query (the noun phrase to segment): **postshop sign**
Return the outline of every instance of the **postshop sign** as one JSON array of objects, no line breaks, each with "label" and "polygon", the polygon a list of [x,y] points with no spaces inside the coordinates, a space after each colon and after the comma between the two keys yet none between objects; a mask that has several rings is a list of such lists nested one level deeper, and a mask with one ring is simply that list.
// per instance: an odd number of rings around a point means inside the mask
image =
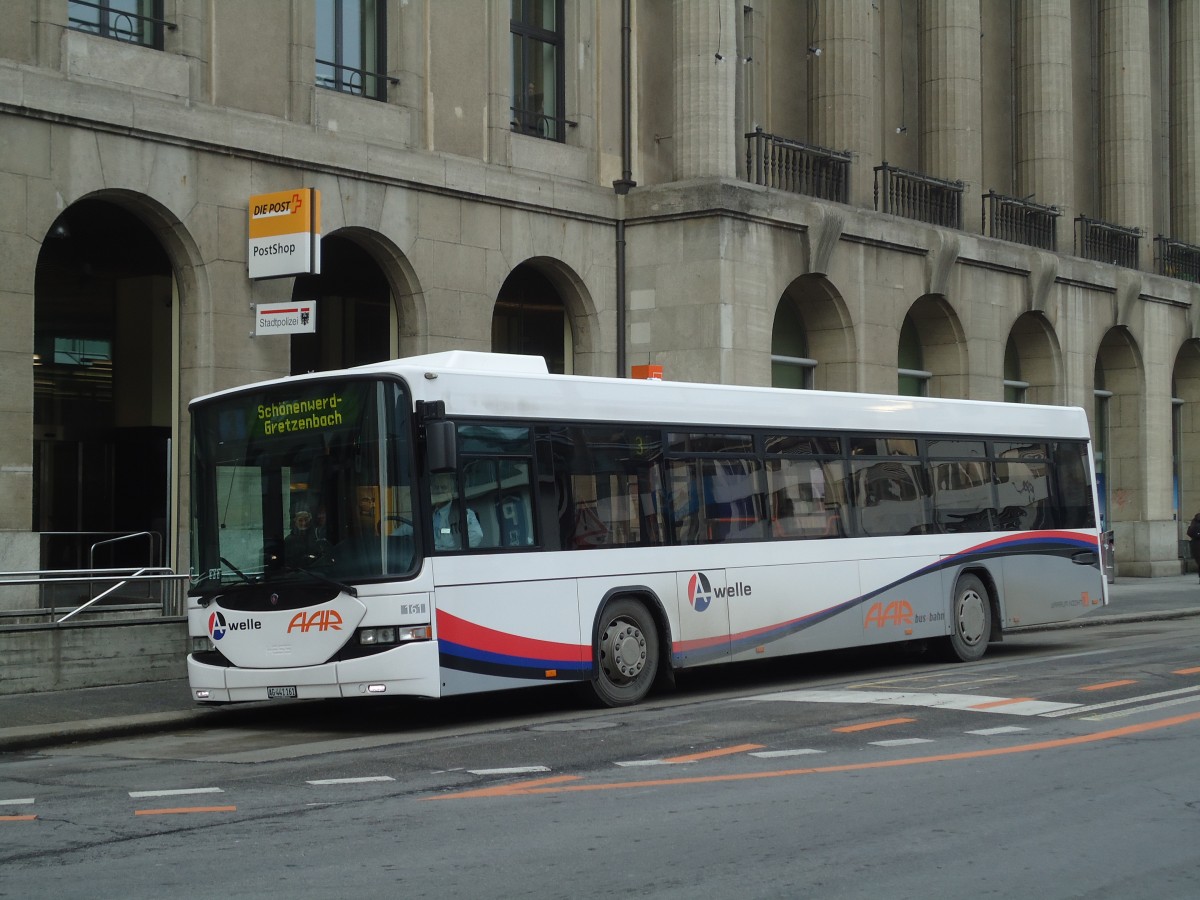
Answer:
[{"label": "postshop sign", "polygon": [[248,272],[251,279],[271,278],[302,274],[320,274],[320,194],[316,189],[303,188],[252,196],[249,203],[249,223]]}]

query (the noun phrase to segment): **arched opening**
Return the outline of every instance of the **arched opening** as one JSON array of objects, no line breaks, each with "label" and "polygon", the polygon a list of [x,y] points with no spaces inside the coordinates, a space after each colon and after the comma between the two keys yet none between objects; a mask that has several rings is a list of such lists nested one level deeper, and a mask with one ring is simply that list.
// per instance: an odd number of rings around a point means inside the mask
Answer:
[{"label": "arched opening", "polygon": [[494,309],[492,323],[492,350],[496,352],[542,356],[550,373],[568,374],[573,372],[573,339],[570,320],[561,294],[549,277],[532,264],[524,263],[513,270],[501,287]]},{"label": "arched opening", "polygon": [[[1137,521],[1141,517],[1144,506],[1143,490],[1135,475],[1142,470],[1140,446],[1143,381],[1140,359],[1132,339],[1124,328],[1112,328],[1106,334],[1097,353],[1094,380],[1094,448],[1103,529],[1113,529],[1117,523]],[[1119,554],[1124,544],[1118,535],[1117,548]]]},{"label": "arched opening", "polygon": [[901,326],[897,350],[898,394],[911,396],[966,397],[966,361],[965,340],[958,318],[943,297],[926,294],[911,306]]},{"label": "arched opening", "polygon": [[842,298],[823,275],[804,275],[790,283],[777,305],[771,334],[771,384],[778,387],[849,391],[855,389],[854,332]]},{"label": "arched opening", "polygon": [[1060,371],[1060,351],[1053,332],[1045,317],[1038,313],[1027,313],[1016,319],[1006,343],[1004,361],[1004,399],[1009,402],[1023,402],[1049,404],[1060,404],[1063,398]]},{"label": "arched opening", "polygon": [[348,237],[332,234],[322,239],[322,274],[297,276],[293,290],[293,300],[313,302],[315,308],[316,332],[291,335],[291,374],[336,369],[390,359],[394,351],[393,336],[396,332],[390,286],[381,267],[366,250]]},{"label": "arched opening", "polygon": [[39,254],[35,279],[34,363],[34,454],[33,524],[42,535],[41,568],[121,567],[171,564],[171,449],[177,390],[175,355],[177,321],[172,264],[158,238],[137,215],[107,200],[89,199],[74,203],[53,222]]},{"label": "arched opening", "polygon": [[1174,512],[1179,531],[1178,536],[1182,541],[1190,518],[1200,510],[1200,341],[1192,340],[1183,345],[1176,357],[1172,375],[1172,472]]}]

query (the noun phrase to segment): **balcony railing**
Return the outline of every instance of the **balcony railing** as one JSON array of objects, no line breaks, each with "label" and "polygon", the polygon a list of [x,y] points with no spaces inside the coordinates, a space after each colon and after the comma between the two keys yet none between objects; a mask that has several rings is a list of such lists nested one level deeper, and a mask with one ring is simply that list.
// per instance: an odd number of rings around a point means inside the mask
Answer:
[{"label": "balcony railing", "polygon": [[1155,238],[1157,249],[1157,269],[1159,274],[1194,283],[1200,282],[1200,247],[1171,239],[1161,235]]},{"label": "balcony railing", "polygon": [[983,233],[995,238],[1051,251],[1057,251],[1057,223],[1060,213],[1057,207],[1040,205],[1025,199],[1012,198],[990,191],[983,195]]},{"label": "balcony railing", "polygon": [[803,143],[766,133],[760,127],[745,136],[747,144],[746,159],[747,180],[755,184],[842,203],[848,202],[849,188],[850,154]]},{"label": "balcony railing", "polygon": [[962,229],[962,201],[964,186],[962,181],[949,181],[891,166],[886,162],[875,168],[874,197],[875,210],[940,226]]},{"label": "balcony railing", "polygon": [[161,18],[161,4],[146,5],[159,15],[143,14],[113,7],[110,2],[90,2],[86,0],[71,0],[68,4],[68,25],[70,29],[160,50],[164,46],[163,35],[164,29],[173,31],[177,28],[176,24]]},{"label": "balcony railing", "polygon": [[1075,247],[1076,255],[1096,261],[1109,263],[1129,268],[1138,268],[1141,234],[1138,229],[1125,227],[1084,216],[1080,216],[1075,219]]},{"label": "balcony railing", "polygon": [[398,78],[388,76],[384,73],[374,72],[321,59],[316,59],[315,83],[319,87],[381,101],[386,100],[386,84],[399,84]]}]

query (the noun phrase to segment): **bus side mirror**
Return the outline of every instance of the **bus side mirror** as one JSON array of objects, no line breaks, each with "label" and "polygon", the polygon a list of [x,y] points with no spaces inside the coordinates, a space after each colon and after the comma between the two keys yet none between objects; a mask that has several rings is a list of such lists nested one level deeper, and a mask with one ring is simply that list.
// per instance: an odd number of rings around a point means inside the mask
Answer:
[{"label": "bus side mirror", "polygon": [[455,471],[457,467],[456,452],[456,430],[454,421],[444,420],[428,421],[425,426],[426,436],[426,454],[428,469],[431,474]]}]

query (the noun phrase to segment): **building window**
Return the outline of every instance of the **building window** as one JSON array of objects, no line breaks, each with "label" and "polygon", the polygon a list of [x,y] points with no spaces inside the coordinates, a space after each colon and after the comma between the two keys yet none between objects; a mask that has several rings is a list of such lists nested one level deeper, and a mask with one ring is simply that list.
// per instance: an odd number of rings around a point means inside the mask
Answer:
[{"label": "building window", "polygon": [[315,79],[317,86],[376,100],[385,100],[387,79],[385,50],[386,24],[386,0],[316,0],[316,66]]},{"label": "building window", "polygon": [[564,68],[563,0],[512,0],[511,28],[513,52],[512,113],[511,127],[515,131],[561,142],[565,138]]},{"label": "building window", "polygon": [[175,28],[163,21],[162,0],[80,0],[68,0],[68,24],[71,29],[161,50],[163,46],[163,27]]},{"label": "building window", "polygon": [[924,369],[923,352],[920,336],[911,316],[906,315],[901,329],[898,350],[898,386],[897,393],[902,396],[928,396],[928,385],[933,373]]}]

